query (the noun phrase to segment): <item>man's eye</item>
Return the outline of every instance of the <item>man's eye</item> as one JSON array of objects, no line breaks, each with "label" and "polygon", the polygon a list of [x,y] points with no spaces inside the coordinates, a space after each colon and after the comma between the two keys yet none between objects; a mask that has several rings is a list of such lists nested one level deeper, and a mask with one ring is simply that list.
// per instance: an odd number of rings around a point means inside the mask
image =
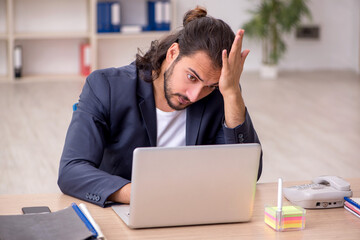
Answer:
[{"label": "man's eye", "polygon": [[210,90],[214,90],[219,88],[217,85],[215,86],[207,86]]},{"label": "man's eye", "polygon": [[187,73],[187,77],[190,81],[194,81],[192,82],[196,81],[196,77],[192,76],[194,75],[188,74]]}]

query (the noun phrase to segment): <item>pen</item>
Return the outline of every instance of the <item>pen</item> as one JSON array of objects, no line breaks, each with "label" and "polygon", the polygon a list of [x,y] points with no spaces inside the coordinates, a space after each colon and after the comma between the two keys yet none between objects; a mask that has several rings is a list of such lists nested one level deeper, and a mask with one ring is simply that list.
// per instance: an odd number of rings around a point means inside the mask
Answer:
[{"label": "pen", "polygon": [[91,215],[86,206],[84,203],[80,203],[82,204],[79,204],[79,207],[84,214],[88,219],[93,226],[97,232],[98,234],[97,239],[104,240],[105,238],[102,232],[101,231],[100,227],[99,227]]},{"label": "pen", "polygon": [[71,205],[74,210],[78,216],[83,222],[91,233],[94,234],[92,235],[98,237],[98,234],[96,230],[89,220],[79,207],[76,203],[72,203]]},{"label": "pen", "polygon": [[278,223],[277,229],[280,230],[282,225],[282,178],[279,178],[278,181],[278,191],[277,208],[277,225]]},{"label": "pen", "polygon": [[278,211],[282,211],[282,178],[279,178],[278,181],[278,194],[277,209]]}]

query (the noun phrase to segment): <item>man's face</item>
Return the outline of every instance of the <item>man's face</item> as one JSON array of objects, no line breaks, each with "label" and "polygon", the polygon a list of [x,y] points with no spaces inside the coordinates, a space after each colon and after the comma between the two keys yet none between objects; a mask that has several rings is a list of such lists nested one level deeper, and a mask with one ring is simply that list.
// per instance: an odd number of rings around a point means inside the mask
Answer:
[{"label": "man's face", "polygon": [[190,56],[183,56],[179,59],[174,60],[164,74],[164,85],[165,97],[169,106],[175,110],[182,110],[197,101],[208,95],[218,86],[221,70],[219,69],[215,69],[212,62],[206,53],[202,52],[198,52]]}]

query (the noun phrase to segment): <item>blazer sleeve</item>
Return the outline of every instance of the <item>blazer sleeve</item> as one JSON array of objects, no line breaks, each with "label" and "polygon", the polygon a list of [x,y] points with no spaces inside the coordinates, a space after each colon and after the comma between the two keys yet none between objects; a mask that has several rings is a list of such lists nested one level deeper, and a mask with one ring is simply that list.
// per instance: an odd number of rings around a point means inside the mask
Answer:
[{"label": "blazer sleeve", "polygon": [[[234,128],[228,128],[225,124],[225,120],[224,118],[222,122],[222,126],[217,134],[216,143],[219,144],[231,144],[254,143],[259,143],[260,145],[260,141],[256,132],[253,126],[253,124],[250,116],[246,108],[245,116],[245,120],[242,124],[237,126]],[[263,152],[261,151],[259,166],[258,177],[258,181],[260,177],[262,172],[262,160]]]},{"label": "blazer sleeve", "polygon": [[60,162],[58,184],[62,192],[75,197],[98,205],[104,207],[107,199],[110,195],[131,181],[108,173],[99,169],[102,160],[106,139],[109,135],[109,123],[110,95],[110,88],[104,72],[98,71],[94,71],[87,79],[79,99],[77,110],[73,112],[72,119],[67,134],[63,151]]}]

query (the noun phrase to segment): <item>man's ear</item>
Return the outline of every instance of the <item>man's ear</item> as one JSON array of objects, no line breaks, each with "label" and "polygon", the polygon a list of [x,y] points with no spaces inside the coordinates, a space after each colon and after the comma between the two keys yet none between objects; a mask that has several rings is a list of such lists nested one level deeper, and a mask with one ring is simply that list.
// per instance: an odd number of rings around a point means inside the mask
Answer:
[{"label": "man's ear", "polygon": [[167,63],[170,64],[177,58],[180,52],[179,45],[178,43],[173,43],[168,49],[167,51],[166,58]]}]

